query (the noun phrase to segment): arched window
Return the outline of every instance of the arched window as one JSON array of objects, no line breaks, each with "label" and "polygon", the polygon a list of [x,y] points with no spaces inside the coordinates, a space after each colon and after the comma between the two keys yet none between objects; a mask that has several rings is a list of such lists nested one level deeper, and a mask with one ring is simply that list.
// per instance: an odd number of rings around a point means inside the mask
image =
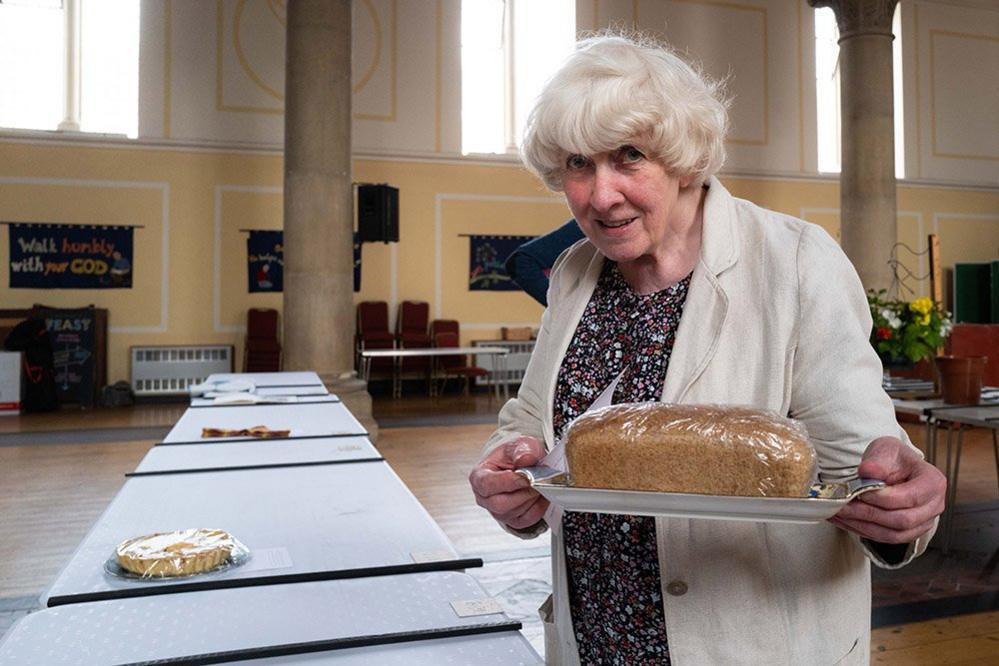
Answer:
[{"label": "arched window", "polygon": [[139,0],[0,0],[0,127],[41,130],[64,130],[137,136],[138,114]]},{"label": "arched window", "polygon": [[[815,38],[817,115],[816,119],[817,137],[818,172],[839,173],[841,169],[840,78],[839,61],[838,28],[833,10],[829,8],[817,8],[815,12]],[[905,174],[904,163],[904,120],[902,87],[901,4],[895,10],[892,29],[895,39],[893,43],[893,71],[895,154],[896,178],[903,178]]]},{"label": "arched window", "polygon": [[515,153],[521,137],[526,117],[541,87],[572,49],[575,42],[575,0],[462,0],[461,13],[462,109],[462,153]]}]

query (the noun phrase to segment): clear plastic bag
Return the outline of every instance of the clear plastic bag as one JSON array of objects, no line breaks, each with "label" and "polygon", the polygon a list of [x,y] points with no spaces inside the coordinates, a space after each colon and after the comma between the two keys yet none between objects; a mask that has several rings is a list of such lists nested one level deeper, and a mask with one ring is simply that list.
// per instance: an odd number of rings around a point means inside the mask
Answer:
[{"label": "clear plastic bag", "polygon": [[772,412],[744,407],[713,405],[682,405],[648,402],[613,405],[584,413],[567,428],[565,452],[571,484],[580,487],[758,497],[805,497],[816,477],[817,456],[801,423]]},{"label": "clear plastic bag", "polygon": [[105,571],[114,576],[127,579],[173,579],[220,571],[242,564],[249,559],[250,550],[227,532],[218,529],[193,528],[169,532],[156,533],[128,539],[117,546],[114,554],[105,562]]}]

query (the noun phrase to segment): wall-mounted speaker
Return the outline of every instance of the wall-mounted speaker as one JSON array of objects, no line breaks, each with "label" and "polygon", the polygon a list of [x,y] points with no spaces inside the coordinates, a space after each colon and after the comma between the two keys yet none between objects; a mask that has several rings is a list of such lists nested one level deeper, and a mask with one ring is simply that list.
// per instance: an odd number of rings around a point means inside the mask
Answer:
[{"label": "wall-mounted speaker", "polygon": [[399,242],[399,190],[386,184],[366,184],[358,186],[358,224],[359,238],[361,242]]}]

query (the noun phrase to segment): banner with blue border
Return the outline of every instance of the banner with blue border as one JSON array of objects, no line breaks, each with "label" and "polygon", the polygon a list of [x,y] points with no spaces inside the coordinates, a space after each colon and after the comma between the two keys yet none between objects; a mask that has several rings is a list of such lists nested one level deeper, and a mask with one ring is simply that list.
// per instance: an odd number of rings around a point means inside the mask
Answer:
[{"label": "banner with blue border", "polygon": [[469,235],[470,243],[470,265],[469,290],[517,291],[521,288],[510,278],[505,269],[504,264],[508,256],[521,245],[533,239],[535,236],[511,235]]},{"label": "banner with blue border", "polygon": [[40,289],[103,289],[132,287],[133,235],[134,228],[130,226],[74,225],[38,223],[9,223],[9,288]]},{"label": "banner with blue border", "polygon": [[248,266],[248,289],[249,293],[264,292],[283,292],[283,230],[250,230],[247,242]]}]

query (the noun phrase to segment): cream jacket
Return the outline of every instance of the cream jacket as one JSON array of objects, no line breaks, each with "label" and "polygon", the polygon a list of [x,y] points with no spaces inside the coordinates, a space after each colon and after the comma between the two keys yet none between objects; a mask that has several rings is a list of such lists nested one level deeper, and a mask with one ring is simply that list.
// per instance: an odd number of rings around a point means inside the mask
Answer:
[{"label": "cream jacket", "polygon": [[[872,322],[858,275],[836,242],[822,228],[733,198],[717,179],[711,178],[705,202],[701,257],[694,270],[661,396],[663,402],[739,404],[774,410],[803,421],[818,454],[821,480],[851,479],[869,441],[891,434],[912,445],[896,421],[890,399],[881,388],[882,365],[868,341]],[[869,660],[871,586],[869,559],[887,567],[861,540],[829,524],[802,525],[656,518],[667,637],[672,662],[681,666],[705,664],[864,664]],[[517,397],[502,407],[498,429],[486,444],[485,452],[520,435],[531,435],[553,446],[552,408],[557,375],[565,353],[599,277],[604,257],[585,239],[563,253],[552,272],[548,303],[534,352]],[[553,594],[542,609],[548,664],[579,663],[568,605],[564,552],[558,521],[552,521]],[[911,544],[900,567],[925,550],[932,531]],[[544,525],[516,534],[529,539],[548,527]]]}]

